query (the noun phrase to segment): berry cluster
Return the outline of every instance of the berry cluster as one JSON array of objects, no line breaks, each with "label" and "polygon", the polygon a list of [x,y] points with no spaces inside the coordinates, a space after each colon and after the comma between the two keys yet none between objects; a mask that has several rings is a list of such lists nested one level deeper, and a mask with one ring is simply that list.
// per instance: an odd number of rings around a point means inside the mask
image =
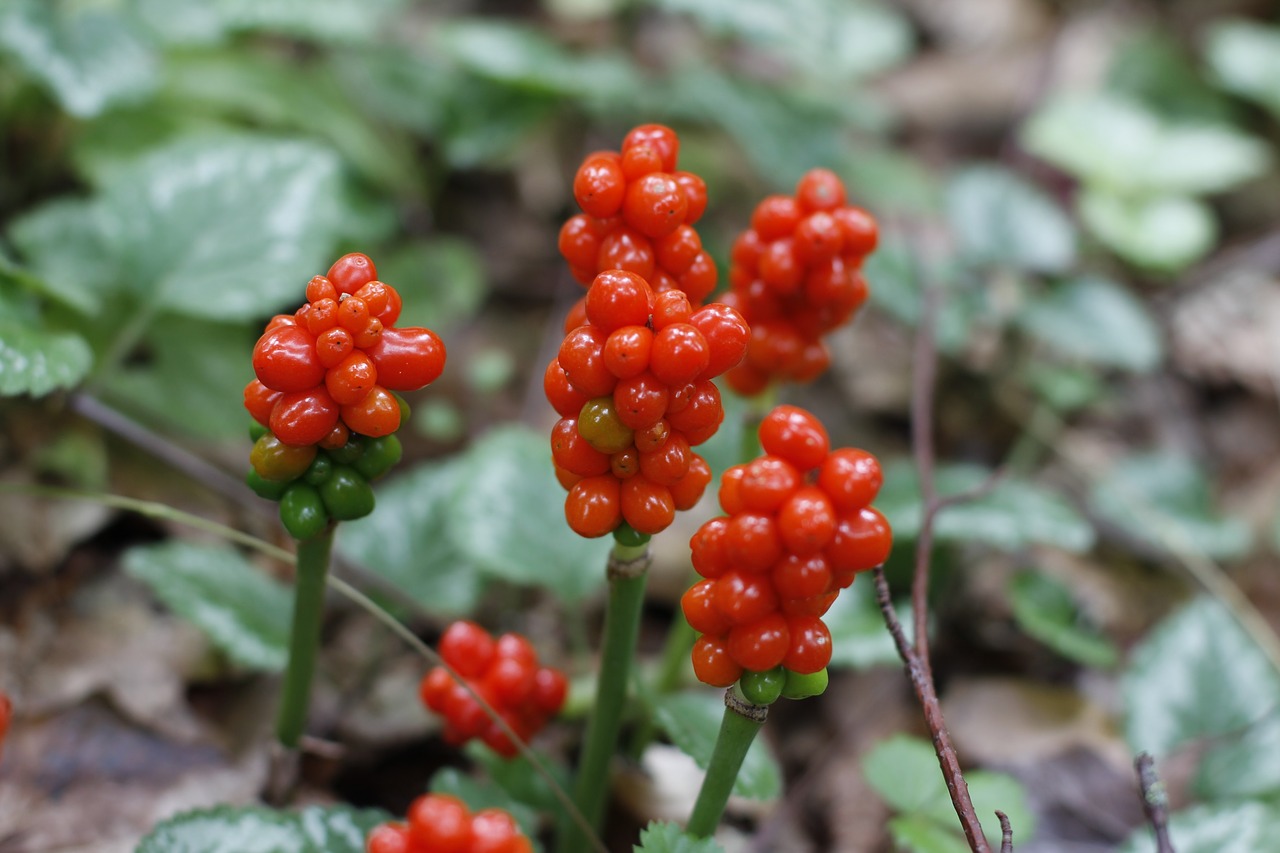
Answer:
[{"label": "berry cluster", "polygon": [[719,391],[711,380],[741,361],[751,332],[735,310],[718,302],[695,310],[688,296],[679,288],[657,293],[639,273],[610,269],[595,276],[585,298],[583,323],[570,331],[543,376],[546,395],[561,418],[551,432],[552,453],[559,481],[569,492],[564,510],[571,529],[585,537],[601,537],[625,523],[641,534],[655,534],[670,525],[676,512],[696,505],[712,476],[708,464],[692,448],[711,438],[725,417]]},{"label": "berry cluster", "polygon": [[[495,639],[482,627],[469,621],[458,621],[449,626],[441,638],[438,648],[439,655],[466,683],[473,691],[483,697],[522,740],[527,740],[537,733],[562,706],[567,696],[567,679],[561,671],[539,665],[537,654],[527,639],[514,633],[504,634]],[[426,706],[445,717],[444,739],[456,746],[477,737],[499,754],[509,758],[517,753],[516,745],[501,727],[487,716],[485,710],[468,691],[444,667],[435,667],[422,679],[419,695]]]},{"label": "berry cluster", "polygon": [[409,808],[406,823],[386,823],[375,827],[366,839],[366,853],[532,853],[534,848],[527,836],[523,835],[512,816],[501,809],[491,808],[472,813],[461,800],[447,794],[426,794],[416,799]]},{"label": "berry cluster", "polygon": [[819,375],[829,366],[830,356],[821,336],[846,322],[867,298],[867,285],[860,271],[862,261],[877,245],[877,223],[864,209],[847,205],[845,189],[839,178],[827,169],[812,169],[798,182],[794,197],[778,195],[767,197],[755,208],[750,227],[736,239],[731,255],[730,290],[723,300],[738,309],[751,325],[752,337],[744,362],[725,377],[732,388],[745,396],[760,393],[775,378],[807,383]]},{"label": "berry cluster", "polygon": [[695,306],[702,303],[715,287],[717,276],[715,264],[702,247],[699,235],[691,226],[702,216],[708,200],[704,181],[692,173],[676,170],[679,142],[674,130],[658,124],[637,126],[625,136],[620,152],[597,152],[587,156],[576,173],[573,186],[575,199],[584,213],[573,216],[562,226],[558,246],[577,280],[588,287],[598,273],[612,269],[630,270],[648,281],[657,293],[681,289]]},{"label": "berry cluster", "polygon": [[777,406],[762,420],[758,435],[765,454],[748,463],[730,468],[722,479],[719,496],[726,515],[707,521],[691,539],[693,568],[704,578],[687,591],[680,602],[689,624],[702,635],[692,649],[695,675],[708,685],[726,687],[747,673],[761,673],[778,668],[804,676],[824,670],[831,657],[831,637],[821,617],[858,572],[879,566],[889,554],[892,538],[886,519],[870,505],[883,481],[879,464],[869,452],[848,448],[831,451],[826,430],[812,414],[793,406]]},{"label": "berry cluster", "polygon": [[393,392],[419,389],[439,377],[445,364],[445,346],[431,330],[417,327],[395,328],[402,302],[395,288],[377,280],[373,262],[363,254],[351,253],[336,261],[325,276],[315,276],[306,287],[307,302],[292,315],[276,315],[254,347],[253,362],[256,378],[245,387],[244,404],[257,423],[248,482],[258,494],[281,503],[281,519],[294,538],[305,539],[318,533],[332,519],[342,520],[361,517],[373,509],[373,496],[367,481],[382,475],[400,458],[401,446],[393,434],[401,424],[403,403]]}]

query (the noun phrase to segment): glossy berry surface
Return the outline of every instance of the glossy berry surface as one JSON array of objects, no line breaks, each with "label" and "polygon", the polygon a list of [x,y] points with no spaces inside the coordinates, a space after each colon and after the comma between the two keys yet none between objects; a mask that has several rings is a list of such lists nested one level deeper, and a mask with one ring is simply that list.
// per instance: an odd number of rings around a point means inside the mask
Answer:
[{"label": "glossy berry surface", "polygon": [[365,853],[533,853],[533,845],[510,814],[500,809],[490,808],[473,812],[459,799],[449,794],[431,793],[416,798],[409,806],[406,822],[394,822],[377,825],[365,839]]}]

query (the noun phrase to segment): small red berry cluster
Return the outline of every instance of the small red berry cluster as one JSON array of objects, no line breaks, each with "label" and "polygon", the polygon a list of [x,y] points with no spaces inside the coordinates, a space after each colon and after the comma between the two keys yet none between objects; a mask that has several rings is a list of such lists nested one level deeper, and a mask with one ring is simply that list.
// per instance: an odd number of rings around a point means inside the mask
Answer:
[{"label": "small red berry cluster", "polygon": [[531,853],[534,849],[528,837],[523,834],[512,816],[501,809],[491,808],[472,813],[461,800],[447,794],[426,794],[416,799],[409,808],[406,823],[386,823],[375,827],[366,838],[366,853]]},{"label": "small red berry cluster", "polygon": [[[495,639],[482,627],[470,621],[458,621],[449,626],[439,641],[438,651],[441,657],[473,691],[483,697],[522,740],[527,740],[543,728],[547,722],[563,705],[567,695],[567,678],[560,670],[539,665],[537,654],[528,640],[518,634],[506,633]],[[445,718],[444,738],[449,743],[459,745],[477,737],[501,756],[510,757],[518,752],[515,743],[466,689],[444,667],[434,667],[420,682],[420,696],[425,705]]]},{"label": "small red berry cluster", "polygon": [[720,394],[712,379],[742,360],[750,333],[736,310],[718,303],[694,310],[687,295],[677,288],[656,294],[645,279],[632,271],[610,270],[596,275],[585,298],[585,322],[568,332],[557,356],[544,373],[544,391],[561,419],[552,430],[551,445],[558,478],[569,492],[564,510],[571,529],[585,537],[603,536],[625,523],[641,534],[655,534],[670,525],[677,510],[687,510],[698,502],[711,478],[710,466],[692,448],[712,437],[725,417]]},{"label": "small red berry cluster", "polygon": [[860,271],[863,259],[874,250],[877,242],[877,222],[862,208],[847,205],[844,183],[830,170],[812,169],[798,182],[794,196],[773,195],[760,202],[753,214],[750,228],[737,237],[731,254],[730,291],[723,300],[738,309],[751,325],[752,337],[745,361],[725,377],[733,389],[746,396],[760,393],[775,379],[809,382],[826,370],[831,357],[820,337],[846,322],[867,299],[867,285]]},{"label": "small red berry cluster", "polygon": [[633,272],[648,281],[657,293],[679,288],[695,305],[700,304],[716,286],[716,265],[702,247],[699,235],[691,226],[702,216],[708,200],[704,181],[692,173],[676,170],[680,142],[675,132],[666,126],[652,124],[636,127],[627,134],[619,152],[596,152],[585,157],[574,178],[573,193],[583,213],[573,216],[562,226],[558,246],[578,281],[588,287],[598,273],[614,268]]},{"label": "small red berry cluster", "polygon": [[759,438],[765,455],[726,471],[718,494],[726,515],[707,521],[691,539],[693,568],[703,577],[682,598],[682,609],[691,626],[702,635],[693,648],[693,670],[701,682],[725,688],[748,672],[760,673],[779,667],[803,675],[824,670],[831,658],[831,636],[822,618],[840,591],[852,584],[855,573],[879,566],[888,555],[893,537],[884,516],[870,506],[883,480],[876,457],[859,449],[830,450],[829,437],[819,419],[795,406],[777,406],[760,423]]},{"label": "small red berry cluster", "polygon": [[445,346],[432,331],[420,327],[394,328],[402,303],[396,289],[377,280],[373,262],[364,254],[352,253],[339,258],[325,276],[315,276],[306,287],[307,302],[292,315],[276,315],[254,347],[253,362],[256,378],[245,390],[245,403],[252,416],[286,444],[294,446],[319,445],[330,449],[342,446],[351,432],[378,438],[396,431],[402,414],[392,391],[414,391],[439,378],[445,363]]},{"label": "small red berry cluster", "polygon": [[392,391],[416,390],[437,379],[443,370],[446,356],[444,344],[428,328],[395,328],[402,301],[395,288],[376,280],[376,268],[367,256],[353,252],[336,261],[325,276],[315,276],[306,287],[307,302],[293,314],[274,316],[253,350],[255,377],[244,389],[244,405],[257,423],[247,482],[261,497],[280,502],[280,518],[290,534],[301,541],[319,533],[332,521],[360,518],[373,510],[374,498],[367,481],[381,477],[401,458],[401,445],[394,434],[402,419],[402,402]]}]

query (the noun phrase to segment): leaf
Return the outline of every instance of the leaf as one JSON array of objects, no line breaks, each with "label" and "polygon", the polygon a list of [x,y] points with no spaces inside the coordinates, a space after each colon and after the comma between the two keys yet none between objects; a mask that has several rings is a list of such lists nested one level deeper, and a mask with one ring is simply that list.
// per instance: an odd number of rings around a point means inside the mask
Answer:
[{"label": "leaf", "polygon": [[[1085,551],[1093,545],[1093,528],[1068,501],[1047,487],[1024,480],[1004,478],[989,493],[945,508],[936,518],[935,535],[939,541],[979,542],[1004,550],[1017,550],[1034,544],[1047,545],[1073,552]],[[884,465],[885,478],[876,506],[889,520],[898,541],[918,536],[921,504],[917,477],[909,460],[899,459]],[[988,479],[990,472],[979,465],[952,464],[939,467],[936,473],[936,487],[940,495],[960,494],[975,488]]]},{"label": "leaf", "polygon": [[[875,598],[874,582],[868,574],[855,581],[853,585],[841,593],[823,618],[831,634],[833,652],[830,666],[863,669],[879,665],[896,664],[899,660],[897,651]],[[905,625],[910,625],[912,618],[909,605],[898,607],[899,620]]]},{"label": "leaf", "polygon": [[370,42],[380,36],[392,13],[404,7],[403,0],[214,0],[220,18],[227,29],[274,32],[325,42]]},{"label": "leaf", "polygon": [[1141,302],[1120,286],[1105,279],[1085,277],[1058,284],[1048,294],[1031,302],[1016,321],[1028,333],[1038,338],[1057,352],[1087,363],[1118,367],[1138,372],[1150,371],[1158,364],[1163,354],[1159,329]]},{"label": "leaf", "polygon": [[1066,658],[1086,666],[1105,669],[1115,666],[1118,661],[1118,653],[1114,645],[1083,619],[1078,606],[1065,584],[1042,573],[1027,571],[1020,573],[1011,580],[1009,590],[1014,617],[1022,630]]},{"label": "leaf", "polygon": [[1090,499],[1096,514],[1153,547],[1169,552],[1189,551],[1220,559],[1236,557],[1246,552],[1251,540],[1249,528],[1242,519],[1222,515],[1214,510],[1207,477],[1191,458],[1173,452],[1157,451],[1127,457],[1109,466],[1092,488]]},{"label": "leaf", "polygon": [[492,430],[469,449],[456,491],[446,510],[446,531],[453,548],[486,573],[516,583],[545,586],[566,602],[580,601],[603,585],[611,539],[585,540],[570,531],[563,517],[564,491],[556,480],[550,458],[549,439],[520,426]]},{"label": "leaf", "polygon": [[896,848],[913,853],[965,853],[969,848],[962,836],[925,817],[913,814],[893,817],[888,822],[888,828]]},{"label": "leaf", "polygon": [[68,113],[80,117],[91,117],[117,103],[140,98],[153,88],[158,59],[132,19],[120,13],[61,0],[11,0],[0,14],[0,49],[12,56],[26,72],[50,89]]},{"label": "leaf", "polygon": [[1210,250],[1217,235],[1217,227],[1206,205],[1193,199],[1180,196],[1150,197],[1127,199],[1102,191],[1085,190],[1079,198],[1080,215],[1091,232],[1128,262],[1160,271],[1174,271],[1184,268],[1200,258]]},{"label": "leaf", "polygon": [[[896,811],[914,819],[906,829],[919,846],[914,848],[923,851],[951,849],[936,832],[926,830],[924,822],[953,833],[955,838],[962,840],[962,829],[952,803],[933,748],[927,741],[903,735],[895,735],[879,743],[862,760],[863,775],[880,796]],[[998,848],[1001,836],[999,824],[993,812],[998,809],[1006,813],[1022,838],[1030,838],[1034,833],[1034,819],[1027,805],[1023,786],[1011,776],[987,771],[970,771],[965,775],[979,820],[989,841]]]},{"label": "leaf", "polygon": [[52,201],[17,219],[10,226],[8,237],[25,259],[39,282],[42,293],[87,315],[98,311],[104,291],[111,287],[115,279],[115,259],[111,257],[100,223],[99,212],[95,206],[82,200],[65,198]]},{"label": "leaf", "polygon": [[1212,72],[1222,87],[1236,94],[1257,101],[1280,118],[1280,28],[1243,20],[1222,20],[1210,26],[1205,42],[1205,56]]},{"label": "leaf", "polygon": [[964,170],[952,180],[947,193],[948,219],[956,235],[960,250],[973,261],[990,264],[1005,264],[1038,272],[1062,272],[1071,266],[1075,258],[1075,235],[1073,226],[1056,204],[1037,188],[1010,171],[996,167],[980,166]]},{"label": "leaf", "polygon": [[74,387],[86,376],[93,363],[92,352],[83,338],[73,332],[56,332],[41,328],[42,324],[25,322],[7,316],[0,319],[0,397],[27,394],[38,398],[59,389]]},{"label": "leaf", "polygon": [[640,833],[640,843],[632,846],[633,853],[724,853],[724,848],[712,838],[699,838],[686,834],[678,825],[668,822],[651,821]]},{"label": "leaf", "polygon": [[1275,800],[1280,794],[1280,764],[1269,758],[1280,753],[1280,714],[1274,706],[1268,716],[1234,735],[1220,739],[1203,758],[1194,781],[1194,787],[1201,799],[1212,801],[1229,801],[1245,799],[1264,799]]},{"label": "leaf", "polygon": [[[717,691],[689,690],[657,697],[654,703],[655,721],[678,748],[693,758],[698,765],[704,769],[708,766],[719,731],[724,710],[723,699]],[[749,749],[733,787],[734,794],[756,800],[772,800],[780,795],[782,786],[781,771],[763,739],[757,738]]]},{"label": "leaf", "polygon": [[1223,92],[1207,83],[1195,59],[1175,37],[1169,33],[1156,29],[1140,33],[1128,39],[1116,56],[1108,73],[1107,89],[1152,107],[1168,120],[1230,122],[1234,117],[1233,106]]},{"label": "leaf", "polygon": [[1167,124],[1141,105],[1118,94],[1093,93],[1058,96],[1047,103],[1024,126],[1021,139],[1031,152],[1080,177],[1090,188],[1128,197],[1136,204],[1143,204],[1143,197],[1188,195],[1224,191],[1264,172],[1269,165],[1269,152],[1263,144],[1224,125],[1204,123]]},{"label": "leaf", "polygon": [[243,435],[246,421],[244,409],[234,404],[253,375],[247,356],[252,351],[257,334],[245,326],[211,322],[169,315],[158,317],[145,338],[146,360],[140,363],[131,361],[102,379],[114,403],[119,402],[144,416],[147,421],[183,434],[216,439],[234,439]]},{"label": "leaf", "polygon": [[107,243],[119,263],[117,286],[132,288],[135,299],[156,303],[177,313],[222,320],[254,318],[296,300],[301,288],[318,269],[327,268],[329,250],[339,226],[341,192],[338,161],[331,151],[308,142],[277,141],[248,137],[184,139],[150,154],[114,177],[101,198],[99,212]]},{"label": "leaf", "polygon": [[259,807],[222,807],[186,812],[159,823],[139,844],[134,853],[363,853],[365,836],[377,825],[393,818],[382,810],[350,808],[346,806],[308,807],[296,812],[281,812]]},{"label": "leaf", "polygon": [[455,459],[446,462],[423,464],[376,487],[377,511],[364,518],[339,525],[336,546],[344,556],[370,569],[399,588],[433,614],[463,615],[472,611],[482,591],[482,576],[456,546],[448,532],[449,506],[458,487],[463,469],[462,461]]},{"label": "leaf", "polygon": [[[500,788],[514,801],[525,804],[545,816],[553,816],[556,822],[568,819],[562,803],[555,795],[544,776],[522,754],[509,759],[499,755],[477,741],[472,741],[464,749],[466,756],[481,769],[484,777]],[[572,780],[568,769],[562,762],[542,753],[540,757],[544,767],[554,776],[562,790],[569,791],[572,787]]]},{"label": "leaf", "polygon": [[734,36],[750,42],[783,59],[793,67],[829,85],[844,83],[888,69],[910,55],[914,41],[911,26],[902,14],[889,7],[861,0],[796,0],[785,5],[763,0],[657,0],[657,5],[666,11],[691,15],[705,28],[716,34]]},{"label": "leaf", "polygon": [[536,841],[540,824],[539,814],[532,808],[514,799],[503,789],[491,783],[483,783],[472,777],[465,775],[455,768],[443,768],[432,775],[429,790],[433,793],[449,794],[463,801],[472,812],[493,808],[501,809],[507,812],[516,820],[522,831],[532,842],[535,850],[542,850],[541,845]]},{"label": "leaf", "polygon": [[1268,660],[1220,603],[1203,596],[1161,622],[1135,649],[1121,682],[1127,711],[1125,722],[1126,738],[1135,752],[1145,751],[1157,756],[1168,756],[1179,746],[1206,737],[1215,737],[1243,729],[1275,714],[1280,700],[1280,679]]},{"label": "leaf", "polygon": [[280,671],[286,662],[292,607],[292,592],[252,566],[234,549],[224,546],[208,546],[172,542],[158,545],[135,547],[126,553],[123,566],[130,575],[146,583],[160,600],[176,613],[199,627],[218,648],[234,661],[246,667],[267,671]]},{"label": "leaf", "polygon": [[[1280,837],[1280,809],[1274,804],[1255,802],[1240,802],[1218,805],[1199,806],[1173,815],[1169,823],[1171,842],[1178,853],[1258,853],[1274,846],[1275,839]],[[1143,827],[1136,830],[1122,849],[1120,853],[1155,853],[1156,848],[1150,827]]]}]

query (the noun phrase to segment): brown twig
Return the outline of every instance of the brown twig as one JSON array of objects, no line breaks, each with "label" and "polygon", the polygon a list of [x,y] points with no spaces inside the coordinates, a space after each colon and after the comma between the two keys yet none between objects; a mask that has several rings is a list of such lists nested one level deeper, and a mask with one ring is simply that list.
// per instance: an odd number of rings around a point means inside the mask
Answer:
[{"label": "brown twig", "polygon": [[[909,642],[893,608],[887,580],[881,566],[874,571],[877,601],[922,709],[949,793],[972,853],[990,853],[990,848],[974,808],[955,748],[948,733],[935,686],[930,662],[928,632],[928,594],[935,521],[941,510],[962,500],[982,494],[995,486],[1001,476],[999,471],[969,494],[939,498],[936,490],[933,433],[933,410],[936,391],[937,345],[934,329],[941,294],[937,288],[926,286],[914,353],[914,371],[911,397],[913,454],[919,478],[923,508],[921,524],[917,537],[911,595],[913,614],[913,642]],[[1012,849],[1012,830],[1005,815],[1000,815],[1005,834],[1001,852]]]},{"label": "brown twig", "polygon": [[1153,759],[1150,754],[1143,752],[1136,757],[1134,764],[1139,780],[1145,814],[1155,833],[1157,853],[1175,853],[1169,834],[1168,825],[1168,804],[1166,791],[1156,772]]},{"label": "brown twig", "polygon": [[1001,853],[1013,853],[1013,832],[1011,823],[1007,815],[1003,811],[997,810],[995,812],[1001,827],[1002,834],[1001,849]]}]

